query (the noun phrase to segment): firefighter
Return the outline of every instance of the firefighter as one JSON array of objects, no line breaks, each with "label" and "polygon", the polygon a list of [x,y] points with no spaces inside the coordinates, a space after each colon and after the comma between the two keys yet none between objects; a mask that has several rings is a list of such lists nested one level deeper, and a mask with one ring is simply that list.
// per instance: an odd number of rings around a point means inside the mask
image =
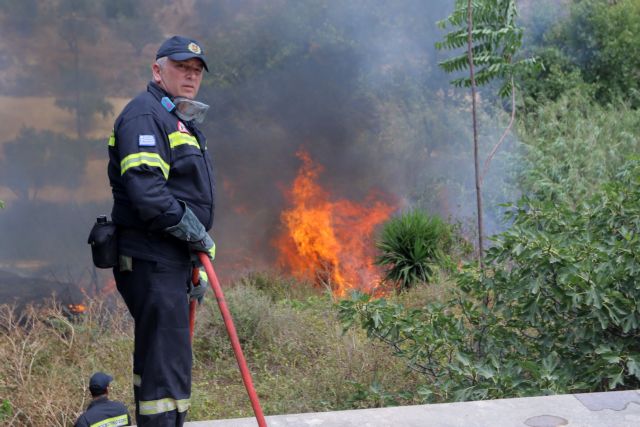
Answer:
[{"label": "firefighter", "polygon": [[193,287],[190,277],[198,252],[206,252],[212,260],[215,255],[215,244],[207,232],[213,224],[215,186],[213,178],[213,168],[205,137],[197,127],[203,120],[209,106],[195,100],[207,65],[201,45],[196,40],[176,35],[167,40],[158,49],[152,68],[152,78],[145,91],[128,103],[115,121],[113,133],[109,141],[109,158],[108,173],[114,201],[111,218],[117,227],[118,243],[118,265],[113,269],[117,288],[135,321],[133,375],[136,421],[139,426],[183,426],[190,403],[192,356],[189,331],[189,300],[201,300],[207,285]]},{"label": "firefighter", "polygon": [[109,400],[108,396],[109,392],[109,385],[113,378],[102,372],[97,372],[90,377],[89,390],[92,397],[92,401],[85,412],[79,417],[73,427],[108,427],[127,426],[131,425],[130,417],[127,409],[123,403]]}]

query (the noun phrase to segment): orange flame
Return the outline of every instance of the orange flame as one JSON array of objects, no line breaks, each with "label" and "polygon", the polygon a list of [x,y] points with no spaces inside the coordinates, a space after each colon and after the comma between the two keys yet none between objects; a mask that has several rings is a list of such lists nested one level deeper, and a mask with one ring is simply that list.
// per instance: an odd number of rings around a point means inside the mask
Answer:
[{"label": "orange flame", "polygon": [[68,304],[67,307],[68,308],[70,313],[76,315],[84,313],[86,310],[86,306],[82,304]]},{"label": "orange flame", "polygon": [[291,271],[297,277],[302,278],[330,287],[335,296],[344,297],[349,289],[357,289],[367,292],[373,292],[380,282],[381,272],[373,263],[375,254],[372,236],[374,228],[388,218],[397,207],[379,200],[372,193],[360,204],[347,200],[331,201],[328,192],[317,183],[317,179],[323,168],[314,163],[306,151],[299,150],[297,156],[303,163],[291,189],[287,195],[292,207],[281,214],[281,218],[285,231],[277,238],[276,245],[279,251],[279,264]]}]

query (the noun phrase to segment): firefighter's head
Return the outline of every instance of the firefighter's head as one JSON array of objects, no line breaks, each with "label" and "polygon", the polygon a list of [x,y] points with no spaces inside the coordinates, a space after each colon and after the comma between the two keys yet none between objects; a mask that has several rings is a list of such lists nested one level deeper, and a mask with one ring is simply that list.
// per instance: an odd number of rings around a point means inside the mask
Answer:
[{"label": "firefighter's head", "polygon": [[108,394],[108,388],[110,383],[113,379],[111,376],[102,372],[95,372],[91,377],[89,383],[89,390],[92,396],[96,397]]},{"label": "firefighter's head", "polygon": [[197,96],[202,79],[204,70],[208,71],[208,67],[204,58],[204,54],[200,46],[195,40],[180,36],[175,36],[166,40],[160,47],[156,55],[156,60],[152,67],[153,77],[154,81],[173,97],[181,97],[193,99]]}]

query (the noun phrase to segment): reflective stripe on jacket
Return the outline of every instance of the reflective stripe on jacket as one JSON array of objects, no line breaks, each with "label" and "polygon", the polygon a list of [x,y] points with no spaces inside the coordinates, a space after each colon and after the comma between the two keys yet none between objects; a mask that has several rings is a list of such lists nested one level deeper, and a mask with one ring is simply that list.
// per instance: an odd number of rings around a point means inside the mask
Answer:
[{"label": "reflective stripe on jacket", "polygon": [[215,188],[212,163],[207,148],[206,139],[200,130],[191,123],[185,123],[161,104],[161,99],[169,95],[154,82],[150,82],[146,90],[130,102],[115,121],[113,133],[108,142],[109,158],[108,173],[114,200],[112,215],[114,223],[127,232],[122,233],[119,246],[122,254],[153,260],[169,260],[179,262],[188,262],[188,252],[186,244],[166,235],[162,230],[179,222],[183,213],[179,200],[184,201],[208,230],[212,227],[214,212]]},{"label": "reflective stripe on jacket", "polygon": [[127,409],[123,403],[109,400],[106,395],[95,399],[90,403],[87,409],[78,419],[73,427],[114,427],[131,425],[131,421]]}]

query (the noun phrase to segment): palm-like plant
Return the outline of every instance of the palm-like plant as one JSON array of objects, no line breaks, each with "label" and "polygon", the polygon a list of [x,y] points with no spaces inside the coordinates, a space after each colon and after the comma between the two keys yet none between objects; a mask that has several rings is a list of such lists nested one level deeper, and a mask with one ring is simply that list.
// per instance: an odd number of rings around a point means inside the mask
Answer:
[{"label": "palm-like plant", "polygon": [[386,267],[385,281],[393,282],[398,292],[405,290],[419,283],[428,282],[432,280],[440,262],[444,260],[444,255],[449,251],[452,241],[452,227],[437,216],[431,216],[419,210],[415,210],[403,214],[388,221],[383,227],[380,239],[376,242],[376,246],[380,253],[376,260],[376,264]]}]

